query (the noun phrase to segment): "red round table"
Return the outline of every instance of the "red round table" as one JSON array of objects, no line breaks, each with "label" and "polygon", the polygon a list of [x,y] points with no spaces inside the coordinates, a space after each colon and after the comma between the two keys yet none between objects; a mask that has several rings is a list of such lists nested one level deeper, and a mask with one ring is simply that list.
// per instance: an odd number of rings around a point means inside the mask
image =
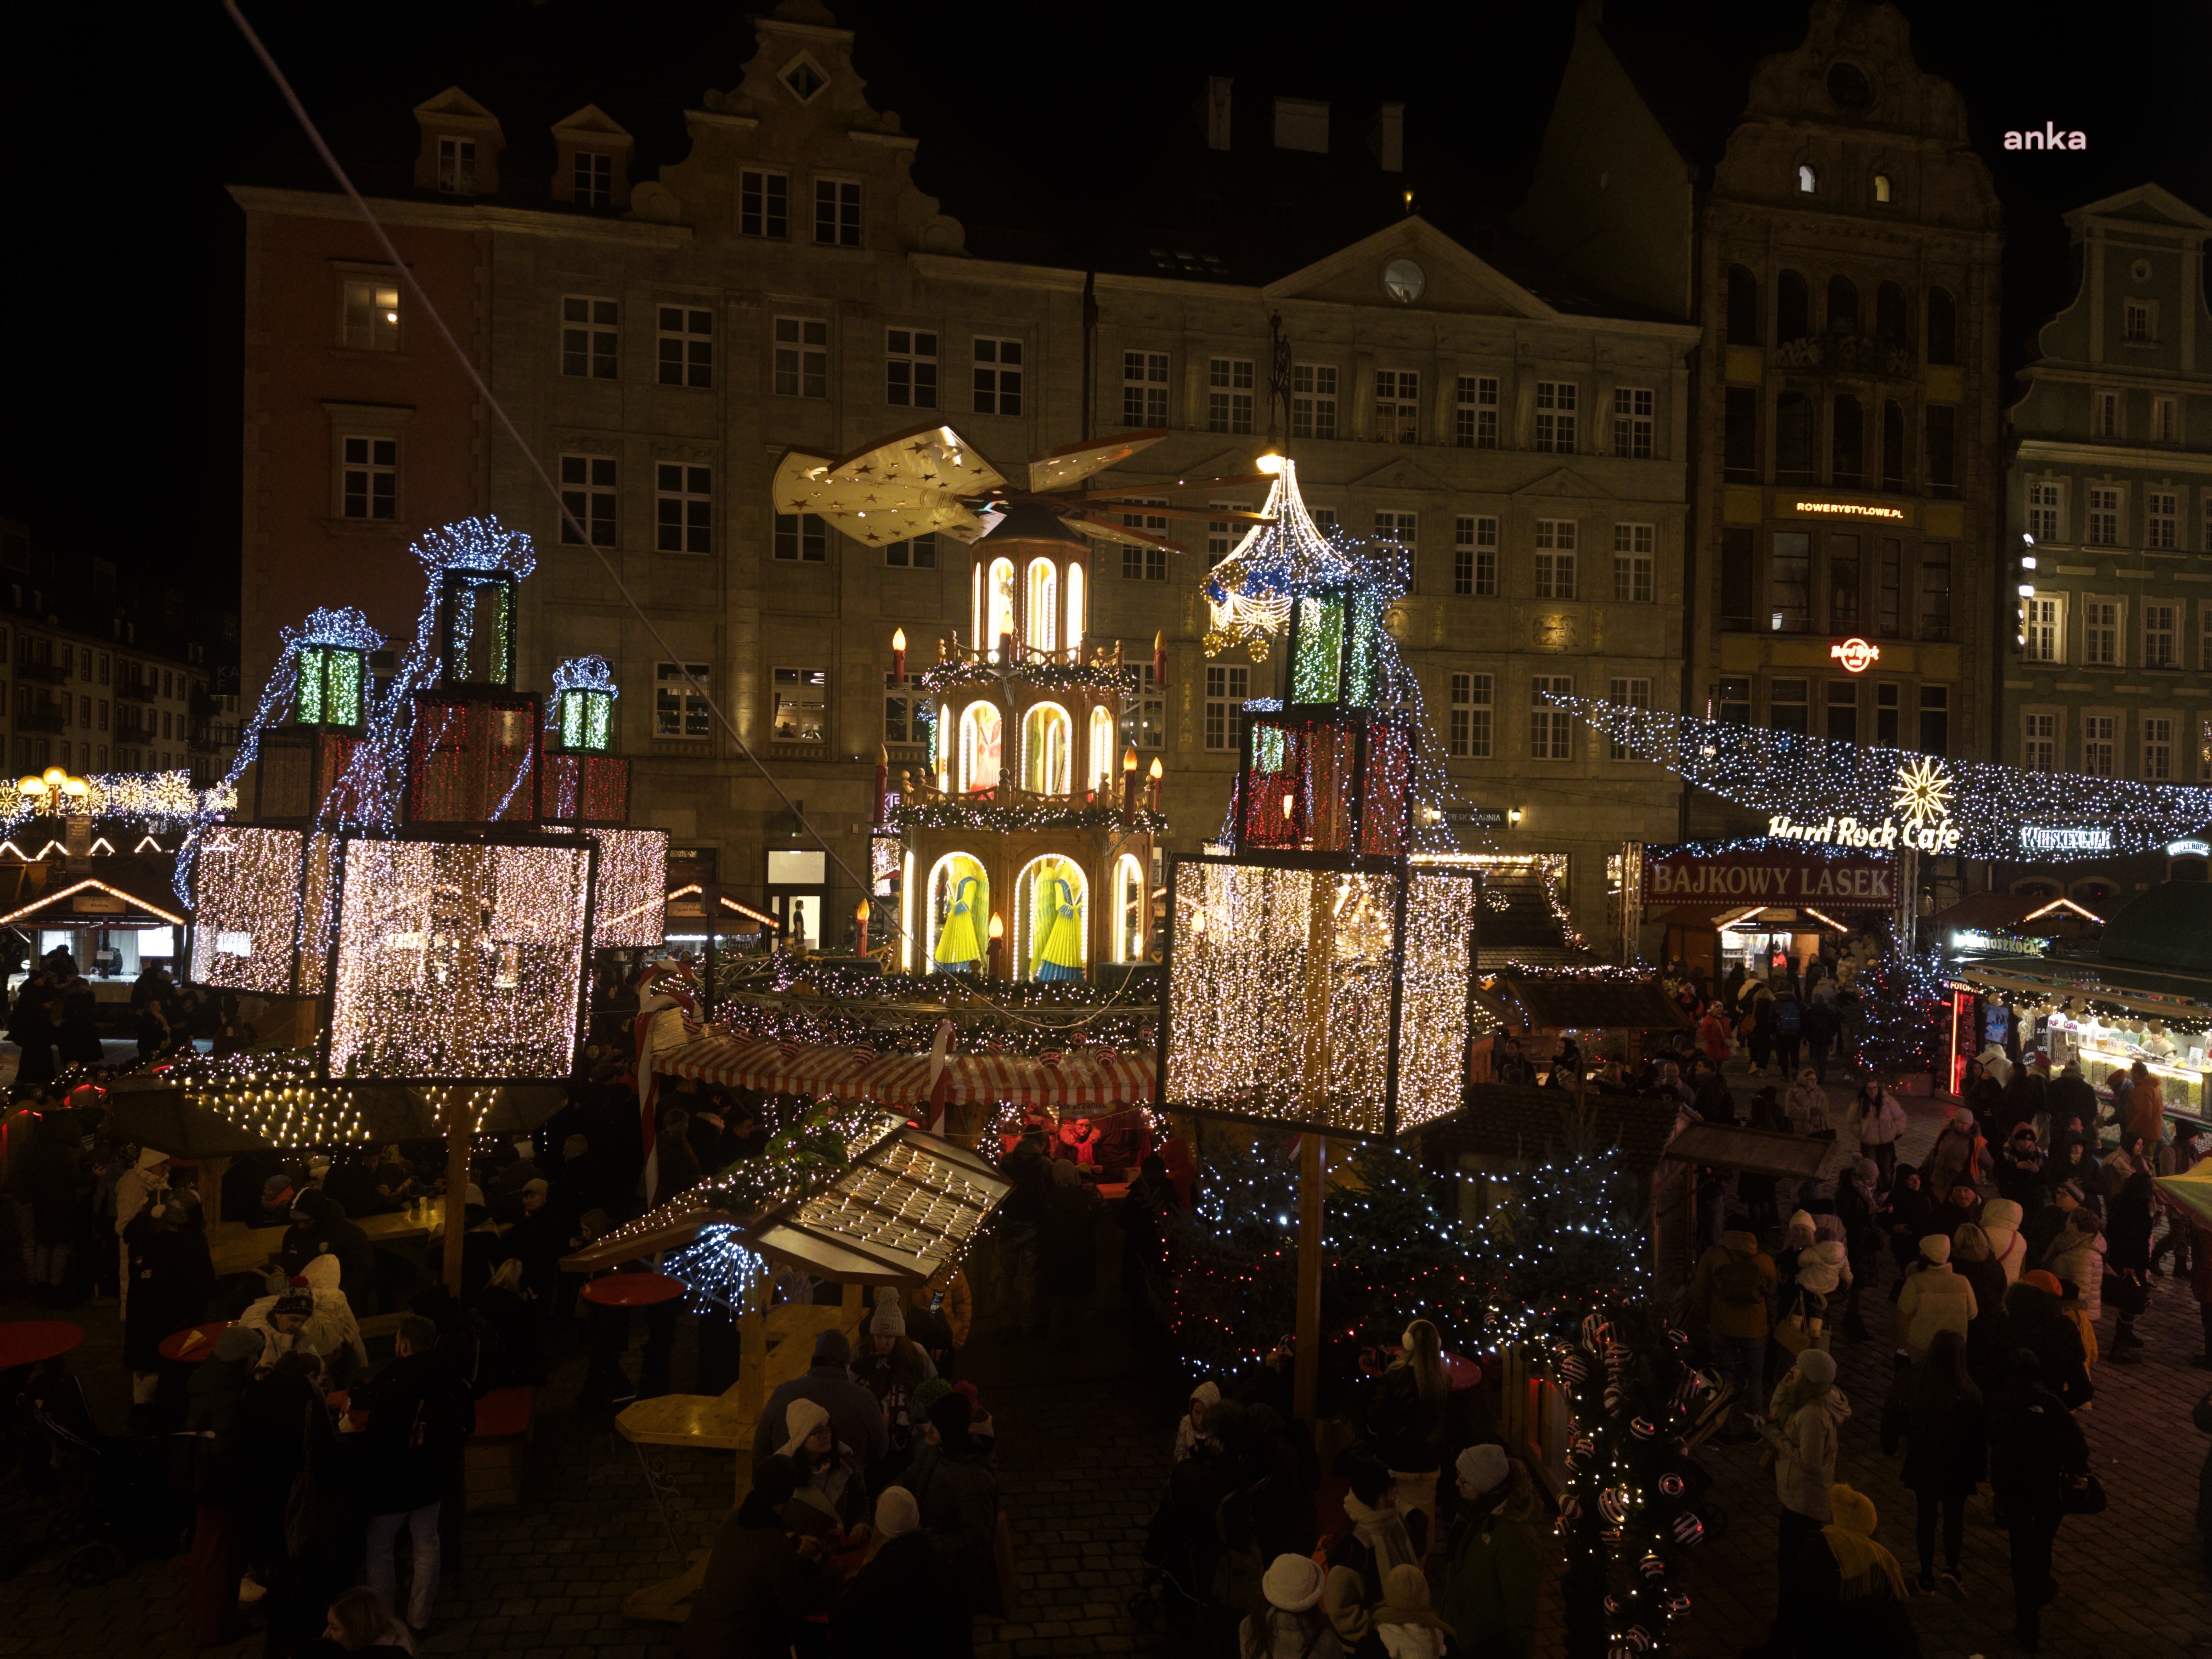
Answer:
[{"label": "red round table", "polygon": [[679,1281],[656,1273],[615,1273],[592,1279],[584,1286],[581,1293],[585,1300],[609,1307],[634,1308],[656,1306],[684,1294],[684,1287]]},{"label": "red round table", "polygon": [[[187,1364],[201,1363],[212,1355],[216,1341],[229,1326],[229,1322],[215,1322],[172,1333],[160,1341],[157,1350],[161,1358]],[[199,1340],[186,1346],[188,1340],[196,1334]]]},{"label": "red round table", "polygon": [[85,1338],[82,1328],[65,1322],[25,1321],[0,1323],[0,1370],[27,1365],[58,1358],[78,1346]]},{"label": "red round table", "polygon": [[1452,1389],[1455,1391],[1477,1386],[1480,1382],[1482,1375],[1480,1365],[1474,1360],[1450,1352],[1443,1352],[1440,1357]]}]

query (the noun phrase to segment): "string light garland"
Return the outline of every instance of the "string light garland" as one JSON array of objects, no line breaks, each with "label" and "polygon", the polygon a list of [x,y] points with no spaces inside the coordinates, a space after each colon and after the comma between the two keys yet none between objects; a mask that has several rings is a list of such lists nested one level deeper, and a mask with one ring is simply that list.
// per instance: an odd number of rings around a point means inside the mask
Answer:
[{"label": "string light garland", "polygon": [[585,918],[592,857],[588,845],[572,839],[523,844],[349,837],[340,848],[343,870],[328,1048],[331,1073],[416,1080],[562,1078],[570,1074],[584,958]]},{"label": "string light garland", "polygon": [[662,944],[665,928],[668,831],[654,829],[592,829],[583,832],[600,848],[593,908],[592,942],[595,948],[652,948]]},{"label": "string light garland", "polygon": [[204,984],[271,995],[292,994],[301,918],[302,867],[308,837],[303,830],[223,824],[208,828],[198,847],[200,872],[191,963],[191,978]]},{"label": "string light garland", "polygon": [[1048,830],[1102,831],[1128,829],[1140,834],[1158,835],[1166,830],[1165,817],[1140,804],[1128,817],[1126,825],[1119,805],[1079,798],[1002,805],[983,796],[907,797],[885,811],[886,827],[901,831],[917,830],[963,830],[1003,834]]},{"label": "string light garland", "polygon": [[1027,685],[1052,690],[1086,689],[1133,695],[1142,690],[1142,665],[1117,662],[1089,663],[1046,659],[1019,660],[1005,668],[990,661],[959,656],[930,665],[909,679],[911,686],[927,696],[939,696],[972,688],[996,685],[1012,678]]},{"label": "string light garland", "polygon": [[2024,769],[1992,762],[1948,759],[1886,745],[1857,744],[1554,694],[1546,702],[1570,711],[1633,758],[1665,767],[1698,788],[1770,815],[1770,832],[1797,844],[1957,854],[1972,859],[2064,862],[2159,848],[2212,820],[2212,788]]}]

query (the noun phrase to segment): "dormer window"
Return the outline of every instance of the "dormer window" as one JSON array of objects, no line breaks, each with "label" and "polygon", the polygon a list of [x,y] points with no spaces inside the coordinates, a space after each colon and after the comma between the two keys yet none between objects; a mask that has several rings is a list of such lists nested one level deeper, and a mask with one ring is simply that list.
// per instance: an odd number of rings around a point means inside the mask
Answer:
[{"label": "dormer window", "polygon": [[443,137],[439,139],[438,190],[444,194],[472,195],[476,188],[476,143],[471,139],[452,137]]},{"label": "dormer window", "polygon": [[1810,165],[1802,164],[1797,167],[1798,186],[1801,194],[1816,194],[1817,182],[1815,171]]},{"label": "dormer window", "polygon": [[610,153],[578,150],[573,157],[573,200],[579,208],[605,209],[613,205],[613,157]]}]

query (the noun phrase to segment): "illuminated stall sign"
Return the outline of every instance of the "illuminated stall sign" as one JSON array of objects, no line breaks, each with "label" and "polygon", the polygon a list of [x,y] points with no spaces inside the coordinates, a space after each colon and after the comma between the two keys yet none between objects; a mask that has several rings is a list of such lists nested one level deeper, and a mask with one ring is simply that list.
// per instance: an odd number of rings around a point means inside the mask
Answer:
[{"label": "illuminated stall sign", "polygon": [[2112,852],[2114,845],[2113,830],[2108,826],[2058,826],[2021,824],[2019,834],[2021,851],[2025,854]]},{"label": "illuminated stall sign", "polygon": [[1824,909],[1888,910],[1895,906],[1898,890],[1893,860],[1886,855],[1828,856],[1784,848],[1711,854],[1693,848],[1648,848],[1644,860],[1644,899],[1646,905],[1803,904]]}]

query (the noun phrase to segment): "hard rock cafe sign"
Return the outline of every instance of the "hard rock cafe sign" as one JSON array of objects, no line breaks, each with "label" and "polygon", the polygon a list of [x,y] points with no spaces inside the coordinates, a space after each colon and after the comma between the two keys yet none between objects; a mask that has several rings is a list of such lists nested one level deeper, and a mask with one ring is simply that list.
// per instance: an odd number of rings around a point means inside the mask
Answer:
[{"label": "hard rock cafe sign", "polygon": [[1831,645],[1830,657],[1839,663],[1848,673],[1857,675],[1879,660],[1881,654],[1880,646],[1856,636]]},{"label": "hard rock cafe sign", "polygon": [[1964,833],[1951,823],[1954,781],[1942,761],[1933,757],[1915,756],[1900,763],[1893,787],[1891,814],[1876,823],[1835,814],[1818,822],[1802,821],[1788,814],[1770,815],[1767,831],[1769,836],[1843,847],[1878,850],[1907,849],[1934,854],[1954,853],[1959,849]]}]

